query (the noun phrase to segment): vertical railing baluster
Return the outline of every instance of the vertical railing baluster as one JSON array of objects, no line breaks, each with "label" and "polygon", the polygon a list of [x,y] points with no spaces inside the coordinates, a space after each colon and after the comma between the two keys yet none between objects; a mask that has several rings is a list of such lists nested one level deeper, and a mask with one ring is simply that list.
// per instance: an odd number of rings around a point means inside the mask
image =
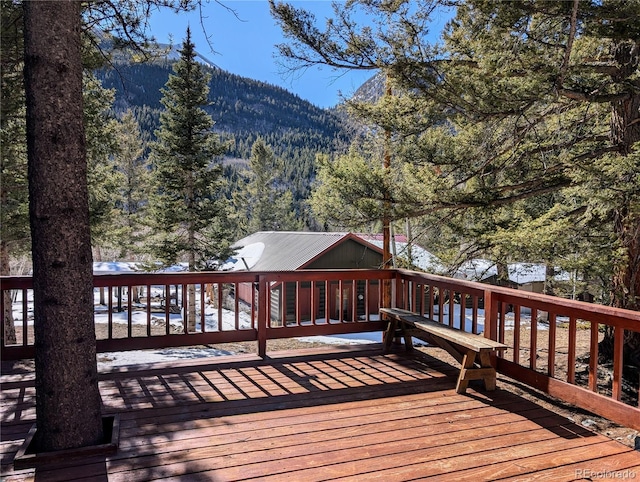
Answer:
[{"label": "vertical railing baluster", "polygon": [[302,290],[300,281],[295,281],[295,319],[296,317],[295,324],[296,326],[300,326],[302,323],[302,316],[301,305],[302,307],[301,298],[301,290]]},{"label": "vertical railing baluster", "polygon": [[108,298],[107,305],[107,311],[108,309],[107,318],[107,325],[108,323],[107,330],[108,332],[107,337],[110,341],[113,337],[113,296],[112,285],[108,286],[107,294]]},{"label": "vertical railing baluster", "polygon": [[[183,334],[185,335],[190,333],[189,328],[189,323],[191,323],[189,309],[191,303],[190,299],[191,295],[187,284],[182,284],[180,289],[181,295],[181,300],[180,304],[182,308],[181,309],[181,315],[183,327]],[[195,326],[195,320],[193,320],[194,324]]]},{"label": "vertical railing baluster", "polygon": [[410,305],[409,310],[414,312],[418,312],[418,308],[416,302],[419,288],[419,284],[416,282],[411,282],[410,296],[409,301]]},{"label": "vertical railing baluster", "polygon": [[614,327],[613,367],[612,396],[615,400],[620,400],[622,391],[623,363],[624,333],[624,329],[620,327]]},{"label": "vertical railing baluster", "polygon": [[326,323],[329,324],[331,319],[330,316],[330,301],[331,297],[330,294],[331,288],[331,284],[329,280],[325,280],[325,315]]},{"label": "vertical railing baluster", "polygon": [[352,288],[351,293],[352,291],[351,301],[352,315],[352,319],[353,323],[358,321],[357,308],[357,288],[358,280],[354,279],[350,282],[352,283]]},{"label": "vertical railing baluster", "polygon": [[[28,319],[28,290],[23,288],[22,293],[22,314],[23,336],[23,346],[27,347],[28,343],[28,334],[29,330]],[[34,325],[33,330],[35,331],[35,315],[34,318]],[[35,332],[33,337],[35,338]]]},{"label": "vertical railing baluster", "polygon": [[234,289],[234,306],[235,320],[235,324],[236,330],[240,330],[240,315],[238,291],[239,286],[237,282],[233,283]]},{"label": "vertical railing baluster", "polygon": [[452,288],[448,290],[449,296],[449,311],[448,322],[449,326],[454,327],[455,325],[455,292]]},{"label": "vertical railing baluster", "polygon": [[433,320],[435,320],[434,311],[434,296],[435,298],[434,289],[434,285],[430,283],[429,288],[429,298],[428,302],[429,310],[428,316]]},{"label": "vertical railing baluster", "polygon": [[478,334],[478,308],[479,310],[478,296],[474,294],[471,298],[471,333]]},{"label": "vertical railing baluster", "polygon": [[263,358],[266,357],[267,334],[268,322],[270,316],[268,312],[269,311],[268,302],[270,296],[269,291],[269,282],[265,275],[259,275],[258,300],[258,355]]},{"label": "vertical railing baluster", "polygon": [[344,320],[343,314],[343,281],[341,278],[338,282],[338,308],[337,306],[338,312],[338,320],[341,324]]},{"label": "vertical railing baluster", "polygon": [[[170,286],[165,284],[165,334],[168,335],[170,334],[170,311],[171,295]],[[176,294],[176,304],[177,302],[177,292]]]},{"label": "vertical railing baluster", "polygon": [[201,332],[206,333],[205,301],[206,289],[206,284],[201,282],[200,286],[200,318]]},{"label": "vertical railing baluster", "polygon": [[537,320],[537,316],[538,310],[535,308],[531,308],[531,315],[530,338],[530,369],[536,370],[537,356]]},{"label": "vertical railing baluster", "polygon": [[224,285],[221,281],[216,285],[218,286],[217,295],[217,309],[218,327],[218,331],[224,331],[223,318],[223,299]]},{"label": "vertical railing baluster", "polygon": [[567,358],[567,382],[574,384],[575,382],[575,373],[576,351],[577,325],[577,321],[575,316],[571,315],[569,321],[568,353]]},{"label": "vertical railing baluster", "polygon": [[282,323],[282,326],[287,326],[287,285],[286,281],[280,281],[280,294],[281,292],[280,301],[280,319]]},{"label": "vertical railing baluster", "polygon": [[590,390],[597,393],[598,365],[598,342],[599,326],[596,321],[591,321],[590,338],[589,370],[589,378],[588,385]]},{"label": "vertical railing baluster", "polygon": [[514,311],[513,346],[513,362],[519,364],[520,362],[520,350],[521,318],[521,307],[518,305],[514,305]]},{"label": "vertical railing baluster", "polygon": [[128,336],[130,339],[133,335],[132,330],[133,315],[132,311],[133,307],[132,290],[132,286],[128,284],[127,289],[127,323],[128,327],[127,328]]},{"label": "vertical railing baluster", "polygon": [[[0,288],[0,348],[2,349],[0,352],[4,351],[4,347],[6,346],[5,319],[5,291],[10,291]],[[9,297],[11,297],[11,292],[9,292]]]},{"label": "vertical railing baluster", "polygon": [[151,336],[152,335],[151,330],[151,287],[148,283],[145,287],[146,301],[146,316],[147,332],[147,336]]},{"label": "vertical railing baluster", "polygon": [[364,313],[365,319],[366,321],[370,321],[370,315],[369,302],[370,298],[369,294],[370,288],[370,280],[366,278],[365,282],[364,295]]},{"label": "vertical railing baluster", "polygon": [[257,313],[258,309],[256,297],[258,284],[257,280],[251,283],[251,293],[252,291],[251,300],[251,305],[250,309],[251,313],[251,328],[257,329]]},{"label": "vertical railing baluster", "polygon": [[553,377],[555,374],[555,365],[556,343],[556,313],[548,312],[549,332],[548,357],[548,367],[547,372],[548,376]]},{"label": "vertical railing baluster", "polygon": [[317,319],[315,306],[316,302],[316,295],[315,293],[316,283],[313,279],[310,282],[310,318],[311,324],[316,325],[317,323]]},{"label": "vertical railing baluster", "polygon": [[499,332],[498,341],[504,344],[505,336],[506,321],[506,317],[508,310],[508,305],[505,301],[500,304],[501,308],[501,314],[500,319]]}]

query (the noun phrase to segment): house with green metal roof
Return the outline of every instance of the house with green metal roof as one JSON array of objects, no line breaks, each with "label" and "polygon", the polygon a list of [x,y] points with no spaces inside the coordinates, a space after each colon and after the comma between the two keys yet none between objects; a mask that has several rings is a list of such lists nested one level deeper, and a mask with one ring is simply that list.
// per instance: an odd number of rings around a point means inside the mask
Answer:
[{"label": "house with green metal roof", "polygon": [[[251,271],[255,272],[274,271],[361,269],[379,269],[382,265],[382,249],[353,234],[345,232],[288,232],[265,231],[254,233],[234,243],[238,253],[224,265],[224,269],[235,271]],[[303,319],[315,322],[320,315],[326,313],[325,306],[329,303],[329,313],[336,319],[347,319],[362,316],[369,310],[377,311],[379,299],[379,286],[363,281],[332,283],[318,281],[305,283],[281,282],[271,287],[270,308],[272,323],[282,323],[294,319],[296,306],[302,313]],[[237,287],[237,295],[240,300],[257,302],[255,285],[246,283]],[[365,308],[363,299],[368,299],[371,306]],[[364,289],[369,290],[369,297],[364,296]]]}]

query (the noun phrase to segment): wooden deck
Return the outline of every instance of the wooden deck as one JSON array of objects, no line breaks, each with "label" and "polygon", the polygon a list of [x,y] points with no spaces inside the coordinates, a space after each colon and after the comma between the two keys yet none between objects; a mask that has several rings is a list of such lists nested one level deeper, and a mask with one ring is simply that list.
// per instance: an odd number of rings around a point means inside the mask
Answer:
[{"label": "wooden deck", "polygon": [[640,452],[578,426],[564,418],[501,389],[487,393],[472,383],[466,395],[455,394],[457,369],[419,352],[410,357],[403,353],[382,354],[381,346],[272,353],[265,361],[252,356],[205,359],[131,367],[102,374],[100,384],[105,414],[120,413],[120,447],[117,455],[88,458],[55,468],[13,471],[12,459],[35,420],[33,374],[4,363],[2,376],[1,435],[1,465],[3,480],[72,481],[199,481],[280,480],[303,482],[318,480],[388,481],[439,478],[446,480],[595,480],[640,478]]}]

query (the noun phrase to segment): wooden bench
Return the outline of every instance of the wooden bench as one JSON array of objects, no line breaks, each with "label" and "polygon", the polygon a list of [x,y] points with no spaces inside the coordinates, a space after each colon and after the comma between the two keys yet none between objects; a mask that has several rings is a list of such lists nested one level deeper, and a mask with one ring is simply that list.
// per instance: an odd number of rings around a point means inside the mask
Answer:
[{"label": "wooden bench", "polygon": [[407,350],[413,349],[412,336],[444,349],[454,357],[462,365],[456,386],[456,393],[465,393],[469,380],[482,379],[487,390],[494,390],[496,386],[496,371],[491,362],[491,355],[497,351],[507,349],[506,345],[478,335],[462,331],[405,310],[394,308],[380,308],[380,314],[389,321],[384,337],[385,352],[390,348],[398,328],[400,333],[404,338]]}]

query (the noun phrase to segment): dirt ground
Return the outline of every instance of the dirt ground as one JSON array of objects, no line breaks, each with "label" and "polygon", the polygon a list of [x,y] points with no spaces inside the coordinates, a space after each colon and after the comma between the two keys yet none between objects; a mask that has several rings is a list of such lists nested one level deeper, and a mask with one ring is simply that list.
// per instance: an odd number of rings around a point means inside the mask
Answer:
[{"label": "dirt ground", "polygon": [[[500,374],[498,380],[498,388],[510,391],[593,431],[597,432],[631,447],[637,447],[640,443],[640,433],[636,430],[620,426],[608,420],[565,403]],[[578,327],[576,338],[576,361],[575,365],[576,383],[585,387],[588,379],[588,357],[590,341],[590,329]],[[555,378],[566,381],[568,350],[568,327],[558,324],[556,331],[556,355],[553,369]],[[549,329],[538,329],[536,338],[538,355],[535,361],[535,369],[543,373],[548,371]],[[322,343],[312,343],[295,339],[268,340],[268,351],[276,351],[327,346]],[[520,342],[519,363],[525,366],[530,365],[531,327],[522,323],[520,331]],[[206,346],[234,353],[255,353],[257,348],[256,342],[241,342]],[[415,348],[457,367],[457,362],[446,352],[438,348],[417,344]],[[624,385],[623,402],[638,406],[638,378]],[[606,394],[611,388],[610,367],[599,367],[598,376],[598,392]],[[127,338],[127,325],[113,324],[112,338]],[[108,338],[107,324],[96,324],[96,335],[98,339]],[[132,325],[132,336],[146,336],[146,326]],[[159,335],[165,333],[164,322],[152,327],[152,334]],[[505,335],[505,344],[512,345],[514,330],[506,330]],[[513,350],[506,350],[505,359],[513,360]],[[18,340],[22,336],[18,328]]]}]

